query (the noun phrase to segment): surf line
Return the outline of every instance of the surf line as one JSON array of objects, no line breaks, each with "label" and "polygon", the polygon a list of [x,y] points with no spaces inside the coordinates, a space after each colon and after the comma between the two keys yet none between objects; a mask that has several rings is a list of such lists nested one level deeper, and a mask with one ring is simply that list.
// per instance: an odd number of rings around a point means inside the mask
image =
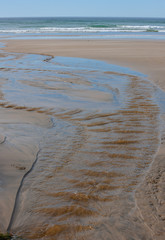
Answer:
[{"label": "surf line", "polygon": [[7,233],[11,233],[10,230],[11,232],[11,227],[14,220],[15,212],[16,214],[16,209],[18,205],[18,201],[21,189],[23,185],[25,179],[32,171],[34,167],[38,160],[39,154],[41,151],[40,147],[36,155],[36,158],[31,167],[24,175],[20,183],[18,190],[16,194],[15,201],[11,217],[9,223],[7,230]]}]

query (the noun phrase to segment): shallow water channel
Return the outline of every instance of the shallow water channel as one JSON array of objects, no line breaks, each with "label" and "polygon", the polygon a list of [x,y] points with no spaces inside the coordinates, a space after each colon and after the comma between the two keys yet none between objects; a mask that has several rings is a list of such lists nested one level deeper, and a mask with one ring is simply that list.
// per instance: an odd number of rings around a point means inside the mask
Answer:
[{"label": "shallow water channel", "polygon": [[[27,133],[38,150],[36,156],[35,163],[28,173],[23,168],[25,176],[18,191],[12,215],[9,223],[8,230],[27,239],[56,239],[60,240],[99,239],[151,239],[150,233],[140,217],[136,215],[136,205],[134,195],[137,187],[141,182],[155,155],[160,141],[160,113],[165,110],[159,96],[163,94],[158,88],[150,83],[144,75],[121,67],[112,65],[99,61],[86,59],[42,56],[38,55],[7,54],[0,59],[1,109],[10,109],[14,111],[24,111],[46,115],[50,118],[51,124],[47,127],[35,127],[30,124],[15,125],[10,123],[7,131],[16,131],[12,133],[17,135],[17,140]],[[4,124],[0,122],[0,128],[4,130]]]}]

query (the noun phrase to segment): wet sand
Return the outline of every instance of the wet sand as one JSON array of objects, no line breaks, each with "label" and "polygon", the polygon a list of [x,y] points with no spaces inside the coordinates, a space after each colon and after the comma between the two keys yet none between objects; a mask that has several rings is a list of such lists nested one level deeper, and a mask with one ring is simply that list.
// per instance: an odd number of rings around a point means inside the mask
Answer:
[{"label": "wet sand", "polygon": [[42,54],[53,56],[77,57],[84,58],[96,59],[106,61],[110,62],[109,63],[118,65],[125,66],[148,75],[149,79],[152,81],[164,90],[165,90],[165,79],[164,81],[165,71],[164,65],[165,61],[165,41],[141,40],[8,40],[8,41],[3,42],[7,44],[6,51],[11,52]]},{"label": "wet sand", "polygon": [[[0,160],[1,167],[0,172],[2,185],[0,187],[1,196],[0,205],[1,224],[0,227],[1,231],[6,231],[10,220],[13,209],[16,194],[20,184],[21,180],[24,175],[30,168],[36,157],[36,155],[39,150],[39,145],[38,143],[41,137],[37,132],[41,128],[47,127],[51,126],[51,122],[49,117],[40,114],[32,113],[23,110],[19,110],[15,111],[10,109],[10,107],[7,109],[1,109],[0,113],[1,116],[0,123],[1,134],[3,131],[3,135],[0,136],[0,149],[1,153]],[[31,132],[33,128],[33,133]]]},{"label": "wet sand", "polygon": [[[0,141],[3,155],[1,159],[5,159],[4,172],[13,179],[12,183],[4,176],[4,183],[6,180],[6,190],[0,203],[0,209],[4,209],[1,215],[4,219],[4,223],[0,228],[3,232],[8,226],[17,190],[22,177],[34,161],[40,148],[38,143],[43,141],[42,136],[44,131],[39,128],[46,128],[45,137],[48,133],[49,139],[45,139],[44,147],[47,151],[46,155],[56,154],[63,163],[57,162],[54,170],[58,176],[56,186],[63,181],[61,190],[55,191],[51,189],[44,190],[44,194],[55,201],[57,209],[44,206],[44,197],[39,194],[43,185],[47,181],[53,184],[52,177],[54,173],[48,168],[45,176],[40,175],[41,169],[36,167],[31,178],[25,184],[22,190],[23,194],[20,197],[20,208],[17,212],[14,220],[13,228],[15,232],[21,234],[25,233],[31,239],[39,239],[47,235],[51,238],[55,236],[59,239],[77,239],[90,239],[94,238],[99,239],[122,239],[149,239],[164,240],[165,215],[164,178],[165,169],[164,158],[165,154],[164,127],[162,126],[160,147],[156,155],[159,138],[156,131],[158,124],[157,107],[150,99],[155,90],[144,90],[140,93],[138,89],[143,89],[143,84],[147,84],[139,79],[128,75],[132,79],[128,89],[128,107],[111,115],[107,113],[91,113],[81,114],[81,109],[69,111],[54,112],[50,109],[46,111],[36,107],[26,107],[21,109],[15,104],[3,103],[1,111],[1,124],[6,124],[6,128],[2,127]],[[165,60],[165,42],[161,41],[108,41],[32,40],[26,40],[16,41],[7,41],[8,47],[4,50],[8,52],[41,54],[54,56],[80,57],[97,59],[120,65],[127,66],[149,75],[149,79],[165,90],[164,76],[165,72],[164,64]],[[28,83],[22,80],[27,85],[46,89],[61,90],[69,96],[84,98],[90,95],[88,102],[101,102],[111,101],[112,96],[98,91],[88,90],[83,94],[82,90],[74,91],[67,85],[62,84],[48,86],[41,81]],[[59,153],[57,148],[53,150],[49,141],[55,141],[48,129],[52,126],[51,116],[69,122],[64,124],[64,129],[68,129],[66,135],[70,139],[70,143],[66,141],[65,157]],[[131,173],[127,180],[127,186],[122,186],[121,182],[126,178],[124,163],[134,171],[133,162],[134,157],[130,155],[132,151],[139,160],[137,160],[139,172]],[[126,193],[135,189],[135,206],[133,206],[132,195],[121,195],[116,199],[107,191],[120,191],[121,188],[125,188]],[[24,224],[20,230],[22,216],[20,209],[34,222],[38,221],[35,230],[30,234],[26,228],[31,229],[31,224],[28,219],[24,219]],[[149,140],[149,145],[145,145],[140,159],[137,154],[141,147],[140,143],[142,135]],[[47,216],[55,219],[55,225],[51,227],[47,222],[49,218],[39,219],[39,216]],[[33,212],[27,208],[26,196],[35,196],[30,201],[30,206],[34,207]],[[100,152],[95,152],[96,139],[99,144]],[[66,176],[60,176],[62,168],[66,168]],[[80,170],[76,162],[77,158],[82,161]],[[38,158],[46,158],[45,153],[41,151]],[[107,150],[110,146],[117,150],[112,153]],[[39,195],[42,203],[34,205]],[[113,179],[118,179],[119,185],[113,185]],[[83,80],[75,78],[76,83],[82,84]],[[118,208],[110,204],[111,201],[116,201]],[[123,172],[114,170],[118,164]],[[142,169],[145,173],[140,180],[139,175]],[[66,206],[67,201],[73,201],[73,205]],[[156,154],[153,162],[149,154]],[[56,124],[59,132],[61,127],[57,120]],[[66,186],[76,192],[66,191]],[[90,87],[90,82],[86,81],[85,85]],[[147,129],[143,128],[145,121],[147,125]],[[15,138],[19,130],[19,139]],[[109,172],[108,164],[112,165]],[[12,206],[7,211],[6,206]],[[112,131],[112,138],[108,135]],[[15,160],[11,162],[11,155]],[[31,191],[27,188],[32,185]],[[121,123],[122,129],[117,125]],[[88,168],[83,169],[87,163]],[[111,77],[112,72],[107,72]],[[91,162],[86,160],[91,157]],[[57,200],[63,199],[64,203]],[[99,94],[99,100],[95,96]],[[38,175],[40,179],[34,179]],[[1,92],[0,98],[4,97]],[[149,113],[152,108],[153,114]],[[48,167],[43,164],[42,168]],[[97,214],[100,210],[102,215]],[[130,210],[129,217],[126,215]],[[142,154],[146,151],[148,155]],[[73,221],[71,225],[69,218]],[[19,125],[18,130],[15,124]],[[33,132],[28,130],[33,128]],[[6,152],[11,153],[6,156]],[[114,160],[119,161],[114,164]],[[103,170],[98,172],[98,168]],[[109,162],[110,157],[113,161]],[[102,132],[102,138],[99,137]],[[121,223],[123,218],[125,222]],[[42,231],[39,230],[42,225]],[[53,203],[50,201],[49,206]],[[100,161],[103,157],[104,161]]]}]

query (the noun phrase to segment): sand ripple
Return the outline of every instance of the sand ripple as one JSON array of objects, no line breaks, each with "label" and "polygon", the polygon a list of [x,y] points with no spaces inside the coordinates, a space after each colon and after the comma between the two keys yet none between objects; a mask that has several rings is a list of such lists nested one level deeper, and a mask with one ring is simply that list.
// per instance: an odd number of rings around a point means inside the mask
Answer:
[{"label": "sand ripple", "polygon": [[[159,145],[159,118],[160,110],[154,96],[156,88],[140,75],[121,69],[112,69],[112,66],[99,62],[65,58],[46,58],[42,56],[28,55],[11,62],[6,61],[6,69],[2,66],[1,71],[4,78],[8,75],[8,85],[2,84],[2,88],[5,98],[0,104],[3,110],[15,113],[19,113],[24,124],[30,123],[29,127],[39,138],[39,150],[36,163],[33,169],[25,178],[20,189],[12,218],[10,224],[10,230],[29,239],[96,239],[153,239],[152,230],[145,225],[142,216],[135,210],[137,206],[135,201],[134,194],[150,165]],[[39,121],[38,114],[44,117],[44,121]],[[41,127],[37,130],[38,121]],[[24,118],[20,112],[26,113]]]}]

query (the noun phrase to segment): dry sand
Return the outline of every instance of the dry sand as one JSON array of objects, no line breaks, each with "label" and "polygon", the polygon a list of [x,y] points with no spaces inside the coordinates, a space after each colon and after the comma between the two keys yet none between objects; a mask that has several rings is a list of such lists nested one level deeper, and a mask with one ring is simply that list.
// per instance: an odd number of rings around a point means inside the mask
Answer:
[{"label": "dry sand", "polygon": [[[96,59],[106,61],[110,63],[128,67],[148,75],[148,78],[154,83],[164,90],[165,90],[165,41],[141,40],[68,40],[9,40],[5,42],[8,46],[4,50],[8,52],[25,53],[42,54],[56,56],[76,57]],[[165,142],[162,133],[162,139],[160,148],[152,165],[141,187],[136,191],[137,215],[143,219],[148,228],[152,233],[154,239],[165,239],[164,232],[165,234],[165,190],[164,186],[165,174]],[[0,142],[2,146],[5,139],[5,135],[0,135]],[[4,201],[0,201],[1,206]]]}]

